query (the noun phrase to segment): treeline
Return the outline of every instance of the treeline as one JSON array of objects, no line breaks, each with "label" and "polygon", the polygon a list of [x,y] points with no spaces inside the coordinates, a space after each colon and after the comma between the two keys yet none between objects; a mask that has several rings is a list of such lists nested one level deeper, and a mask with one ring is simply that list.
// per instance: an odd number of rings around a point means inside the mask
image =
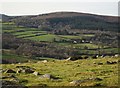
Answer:
[{"label": "treeline", "polygon": [[[3,34],[2,41],[3,39],[2,44],[2,48],[4,49],[8,49],[12,51],[12,53],[19,55],[28,56],[30,58],[34,59],[36,57],[49,57],[59,59],[63,59],[67,58],[71,56],[87,55],[89,56],[90,54],[90,52],[96,52],[92,55],[95,55],[95,53],[98,54],[99,49],[97,49],[91,51],[86,47],[84,47],[84,50],[71,47],[67,47],[61,46],[55,43],[43,42],[37,42],[29,40],[22,39],[20,38],[16,38],[15,36],[5,33],[7,34]],[[108,43],[111,44],[112,47],[117,47],[117,43],[118,45],[117,41],[112,42],[112,40],[106,40],[102,39],[104,40],[99,40],[100,41],[105,42],[105,43],[102,43],[98,42],[98,39],[97,41],[93,42],[94,43],[101,44],[99,45],[101,46],[97,48],[103,47],[101,48],[105,48],[101,45],[105,46],[104,45],[106,42],[108,45]],[[101,52],[101,55],[107,54],[109,52]],[[86,41],[88,41],[91,39],[86,39]],[[110,53],[113,54],[115,53]]]},{"label": "treeline", "polygon": [[56,58],[60,59],[69,57],[70,56],[74,56],[72,55],[77,54],[75,50],[72,48],[68,48],[70,49],[60,46],[58,47],[56,44],[44,42],[36,42],[28,40],[20,39],[21,38],[16,38],[15,36],[8,34],[3,34],[2,40],[3,40],[2,44],[2,48],[4,49],[8,49],[13,51],[14,53],[18,55],[22,55],[27,56],[31,58],[38,57],[47,57]]}]

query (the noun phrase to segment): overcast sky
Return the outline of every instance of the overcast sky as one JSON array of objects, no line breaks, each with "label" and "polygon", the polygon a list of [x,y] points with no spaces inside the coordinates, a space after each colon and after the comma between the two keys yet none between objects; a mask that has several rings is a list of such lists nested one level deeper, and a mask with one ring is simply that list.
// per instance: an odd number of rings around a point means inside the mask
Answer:
[{"label": "overcast sky", "polygon": [[0,13],[12,16],[15,15],[36,15],[46,13],[62,11],[71,11],[78,12],[89,13],[103,15],[108,15],[117,16],[118,14],[118,0],[89,0],[90,1],[86,0],[59,0],[61,1],[53,0],[28,0],[30,1],[20,0],[17,1],[13,0],[1,0],[1,6]]}]

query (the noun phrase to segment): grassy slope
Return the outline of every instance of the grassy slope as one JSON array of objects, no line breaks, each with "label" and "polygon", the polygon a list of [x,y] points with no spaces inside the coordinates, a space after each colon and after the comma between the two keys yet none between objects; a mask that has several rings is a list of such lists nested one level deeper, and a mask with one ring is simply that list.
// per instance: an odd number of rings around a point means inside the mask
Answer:
[{"label": "grassy slope", "polygon": [[[36,69],[40,74],[44,74],[48,73],[60,78],[62,79],[58,81],[45,79],[40,79],[39,76],[35,76],[32,74],[22,74],[24,73],[19,74],[15,74],[19,79],[20,80],[28,80],[28,82],[20,82],[23,84],[27,86],[35,86],[41,84],[47,84],[49,86],[70,86],[70,82],[74,80],[83,80],[89,78],[96,78],[96,77],[104,79],[101,81],[93,81],[85,82],[81,83],[81,86],[92,86],[99,83],[102,85],[107,86],[116,86],[118,82],[118,65],[116,64],[110,65],[106,64],[106,61],[117,61],[118,59],[119,58],[115,58],[105,57],[107,58],[94,59],[82,60],[72,61],[58,60],[50,61],[46,63],[40,62],[39,60],[39,63],[35,62],[24,63],[20,64],[20,65],[25,66],[29,66]],[[15,64],[13,65],[9,64],[7,65],[2,65],[3,67],[3,69],[10,68],[16,70],[18,70],[14,67],[19,65]],[[98,63],[101,62],[104,64],[102,65],[95,64],[93,63]],[[4,73],[3,72],[3,76],[8,74]]]},{"label": "grassy slope", "polygon": [[17,54],[8,54],[4,53],[6,54],[2,54],[2,59],[5,60],[10,61],[21,62],[25,62],[29,60],[25,57],[16,55]]},{"label": "grassy slope", "polygon": [[36,41],[46,41],[53,42],[53,39],[57,37],[56,36],[52,34],[48,34],[46,35],[38,36],[26,38],[28,39]]}]

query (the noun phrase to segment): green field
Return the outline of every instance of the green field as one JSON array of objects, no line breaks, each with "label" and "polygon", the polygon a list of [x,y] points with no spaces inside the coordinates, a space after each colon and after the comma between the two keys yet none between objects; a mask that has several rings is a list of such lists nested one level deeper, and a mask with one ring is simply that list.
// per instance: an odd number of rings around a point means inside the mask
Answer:
[{"label": "green field", "polygon": [[[91,43],[81,43],[75,44],[67,42],[63,42],[63,40],[67,40],[68,41],[72,39],[81,39],[81,40],[85,38],[92,37],[95,35],[93,34],[89,34],[73,35],[59,35],[51,34],[46,31],[41,31],[40,29],[36,28],[29,28],[18,26],[14,25],[16,24],[10,23],[3,23],[3,33],[11,33],[11,34],[16,36],[18,38],[22,38],[31,40],[36,41],[52,42],[53,43],[59,46],[59,45],[64,47],[80,49],[85,49],[83,48],[87,47],[87,49],[97,49],[99,46],[95,44]],[[117,53],[118,51],[118,49],[116,48],[110,48],[108,49],[101,49],[102,51],[110,53],[112,52]],[[80,52],[85,52],[89,51],[89,53],[91,53],[95,54],[95,51],[93,50],[80,50]],[[109,46],[104,46],[104,48],[105,48]],[[58,41],[56,44],[55,40]]]},{"label": "green field", "polygon": [[80,36],[68,35],[58,35],[62,38],[73,39],[82,39],[82,37]]},{"label": "green field", "polygon": [[93,37],[95,35],[89,34],[83,34],[79,35],[76,35],[78,36],[72,35],[58,35],[62,38],[71,39],[82,39],[86,37]]},{"label": "green field", "polygon": [[57,36],[52,34],[49,34],[45,35],[37,36],[26,38],[24,39],[28,39],[36,41],[44,41],[53,42],[54,38],[57,38]]}]

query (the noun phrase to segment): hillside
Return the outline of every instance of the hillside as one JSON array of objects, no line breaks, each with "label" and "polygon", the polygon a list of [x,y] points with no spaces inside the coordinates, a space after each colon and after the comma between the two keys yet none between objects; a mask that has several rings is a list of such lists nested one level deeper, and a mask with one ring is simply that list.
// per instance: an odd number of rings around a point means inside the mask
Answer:
[{"label": "hillside", "polygon": [[[80,30],[84,29],[91,30],[99,30],[97,29],[104,31],[102,30],[109,31],[118,31],[118,17],[110,16],[106,16],[91,14],[86,13],[70,12],[55,12],[53,13],[44,14],[29,16],[19,16],[13,17],[3,16],[3,21],[10,21],[14,22],[18,25],[29,27],[33,27],[37,28],[39,27],[44,29],[44,25],[45,27],[45,29],[49,30],[53,30],[52,31],[59,28],[60,27],[64,27],[69,25],[70,27],[70,29],[76,29]],[[46,28],[47,27],[48,27],[50,28]]]},{"label": "hillside", "polygon": [[[104,59],[100,58],[96,59],[80,60],[75,61],[63,60],[50,60],[52,61],[45,60],[34,62],[31,61],[27,63],[15,64],[4,64],[2,65],[3,69],[2,71],[3,71],[2,77],[3,81],[13,82],[14,83],[19,84],[23,86],[39,88],[47,87],[51,87],[52,88],[53,86],[60,87],[68,86],[69,88],[72,87],[77,86],[77,88],[86,87],[99,88],[118,88],[118,58],[114,57],[115,58],[105,57]],[[12,70],[11,72],[9,71],[8,73],[8,70]],[[107,62],[111,62],[111,64],[109,63]],[[8,85],[7,82],[6,85]],[[5,86],[5,84],[2,85]],[[29,72],[32,71],[34,72]],[[8,84],[11,85],[13,84]],[[15,87],[17,88],[17,86]],[[25,70],[27,71],[24,71]]]},{"label": "hillside", "polygon": [[99,19],[104,20],[108,22],[117,22],[118,20],[118,18],[114,16],[105,16],[92,14],[86,13],[70,12],[55,12],[53,13],[43,14],[33,18],[40,19],[45,19],[56,18],[60,18],[71,17],[80,16],[83,17],[81,16],[89,17],[93,17]]}]

